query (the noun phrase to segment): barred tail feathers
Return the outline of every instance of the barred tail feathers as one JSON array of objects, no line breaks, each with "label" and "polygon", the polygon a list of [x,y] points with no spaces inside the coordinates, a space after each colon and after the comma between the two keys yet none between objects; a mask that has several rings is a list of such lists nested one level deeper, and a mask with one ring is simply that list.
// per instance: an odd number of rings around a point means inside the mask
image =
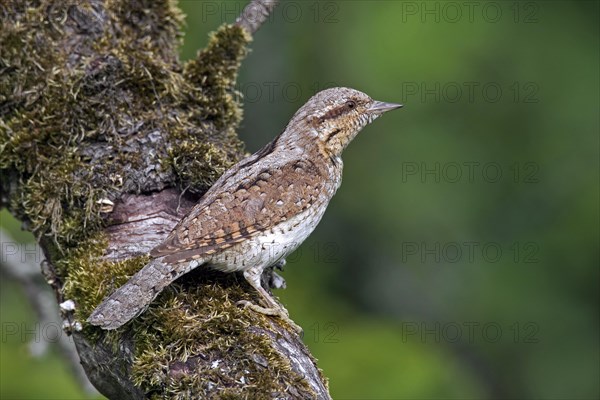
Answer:
[{"label": "barred tail feathers", "polygon": [[162,258],[153,260],[137,273],[126,283],[105,299],[92,313],[88,319],[89,323],[108,330],[119,328],[143,312],[165,287],[189,271],[198,264],[188,262],[173,265],[165,263]]}]

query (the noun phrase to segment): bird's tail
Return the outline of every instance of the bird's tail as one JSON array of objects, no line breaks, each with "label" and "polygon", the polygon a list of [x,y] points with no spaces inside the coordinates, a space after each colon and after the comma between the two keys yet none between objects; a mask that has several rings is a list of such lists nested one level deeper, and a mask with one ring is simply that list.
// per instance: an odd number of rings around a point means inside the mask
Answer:
[{"label": "bird's tail", "polygon": [[143,312],[164,288],[191,269],[190,263],[185,263],[173,265],[165,263],[161,258],[153,260],[137,273],[125,284],[104,300],[92,313],[88,319],[89,323],[108,330],[120,327]]}]

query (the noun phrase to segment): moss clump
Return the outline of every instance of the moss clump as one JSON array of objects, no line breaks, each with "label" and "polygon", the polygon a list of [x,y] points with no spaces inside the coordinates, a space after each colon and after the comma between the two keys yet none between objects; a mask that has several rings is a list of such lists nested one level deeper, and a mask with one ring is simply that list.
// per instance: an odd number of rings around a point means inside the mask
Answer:
[{"label": "moss clump", "polygon": [[185,66],[183,73],[186,82],[190,83],[186,105],[188,124],[182,124],[176,129],[171,130],[172,145],[168,150],[167,165],[172,167],[178,176],[183,187],[188,188],[193,192],[203,191],[208,187],[228,168],[234,163],[230,162],[244,152],[240,141],[238,145],[222,146],[215,146],[197,134],[197,125],[204,126],[209,122],[218,130],[221,137],[233,145],[237,137],[235,130],[242,118],[242,111],[237,100],[239,94],[234,88],[238,69],[247,53],[247,46],[252,38],[240,27],[233,25],[224,25],[211,35],[207,47],[201,51],[196,59],[188,62]]},{"label": "moss clump", "polygon": [[212,121],[221,129],[237,125],[241,118],[241,111],[235,98],[240,95],[234,88],[240,63],[248,52],[247,47],[251,40],[250,35],[240,27],[235,25],[225,25],[211,35],[207,47],[201,51],[196,59],[187,63],[184,70],[184,77],[206,95],[196,96],[200,112],[196,115],[202,120]]},{"label": "moss clump", "polygon": [[182,138],[174,147],[169,150],[169,156],[168,161],[177,174],[183,186],[188,189],[193,193],[201,192],[205,188],[210,186],[231,165],[230,159],[225,151],[207,143],[202,143],[192,139],[186,139]]},{"label": "moss clump", "polygon": [[206,50],[185,66],[178,64],[177,55],[180,34],[181,12],[168,1],[54,2],[48,0],[26,7],[13,2],[3,6],[3,27],[0,34],[0,190],[12,213],[29,224],[29,228],[39,237],[51,237],[60,252],[76,245],[102,226],[103,220],[98,203],[100,199],[118,200],[125,193],[149,192],[178,184],[198,193],[204,191],[243,154],[242,145],[234,132],[242,114],[233,87],[238,68],[247,51],[248,36],[237,26],[224,26],[212,37]]},{"label": "moss clump", "polygon": [[104,298],[126,282],[129,278],[143,267],[149,260],[149,256],[141,256],[115,262],[101,260],[108,243],[105,237],[100,233],[83,242],[76,248],[69,250],[67,255],[57,263],[57,268],[63,273],[67,273],[69,278],[63,288],[64,299],[77,299],[76,318],[81,321],[86,320],[93,310]]},{"label": "moss clump", "polygon": [[[150,307],[130,324],[115,331],[107,332],[84,324],[84,332],[88,338],[106,343],[116,352],[126,330],[135,344],[131,371],[134,383],[152,398],[188,399],[197,396],[208,398],[214,395],[214,387],[227,388],[219,394],[219,398],[260,398],[269,393],[284,397],[286,388],[295,387],[300,398],[312,398],[315,394],[302,376],[292,370],[289,361],[274,350],[269,337],[249,330],[250,326],[270,326],[269,317],[238,307],[236,301],[247,300],[258,303],[259,297],[240,276],[209,270],[195,270],[182,278],[165,290]],[[97,261],[106,245],[106,240],[100,237],[88,240],[69,255],[69,267],[80,266],[64,287],[65,298],[86,299],[77,306],[76,318],[84,320],[104,297],[123,284],[149,260],[146,256],[115,263]]]},{"label": "moss clump", "polygon": [[185,399],[194,397],[207,398],[214,393],[214,387],[229,388],[219,394],[219,398],[260,398],[271,394],[284,398],[286,387],[302,388],[299,393],[301,398],[313,398],[314,394],[304,379],[292,370],[289,361],[273,350],[270,337],[249,331],[250,326],[268,326],[267,317],[242,309],[234,304],[239,300],[259,301],[243,279],[238,280],[235,275],[216,272],[194,271],[161,295],[156,306],[152,307],[135,322],[136,355],[133,365],[134,381],[145,389],[148,394],[156,393],[156,398],[166,398]]}]

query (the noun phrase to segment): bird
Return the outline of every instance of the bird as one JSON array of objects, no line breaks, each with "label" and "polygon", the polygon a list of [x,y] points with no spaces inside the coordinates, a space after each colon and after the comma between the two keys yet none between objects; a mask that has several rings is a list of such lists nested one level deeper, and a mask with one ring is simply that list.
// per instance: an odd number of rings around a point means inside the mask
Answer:
[{"label": "bird", "polygon": [[320,221],[330,201],[341,184],[343,165],[341,157],[343,151],[362,129],[387,111],[402,108],[401,104],[378,101],[355,89],[343,87],[334,87],[317,92],[295,113],[281,134],[257,152],[240,161],[225,172],[176,226],[164,241],[149,252],[152,260],[100,304],[89,316],[88,322],[107,330],[119,328],[143,312],[162,290],[187,272],[200,267],[210,268],[229,273],[242,272],[245,279],[260,295],[262,306],[243,300],[237,304],[266,315],[279,317],[296,330],[302,331],[289,317],[287,310],[272,298],[268,291],[261,286],[261,275],[266,268],[281,264],[312,232]]}]

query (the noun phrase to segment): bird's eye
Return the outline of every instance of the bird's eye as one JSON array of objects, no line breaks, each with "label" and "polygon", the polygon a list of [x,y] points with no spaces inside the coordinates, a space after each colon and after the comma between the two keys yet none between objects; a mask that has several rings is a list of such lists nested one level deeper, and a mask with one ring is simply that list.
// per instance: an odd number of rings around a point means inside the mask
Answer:
[{"label": "bird's eye", "polygon": [[346,102],[346,107],[348,107],[350,109],[354,109],[356,107],[356,103],[354,101],[350,100]]}]

